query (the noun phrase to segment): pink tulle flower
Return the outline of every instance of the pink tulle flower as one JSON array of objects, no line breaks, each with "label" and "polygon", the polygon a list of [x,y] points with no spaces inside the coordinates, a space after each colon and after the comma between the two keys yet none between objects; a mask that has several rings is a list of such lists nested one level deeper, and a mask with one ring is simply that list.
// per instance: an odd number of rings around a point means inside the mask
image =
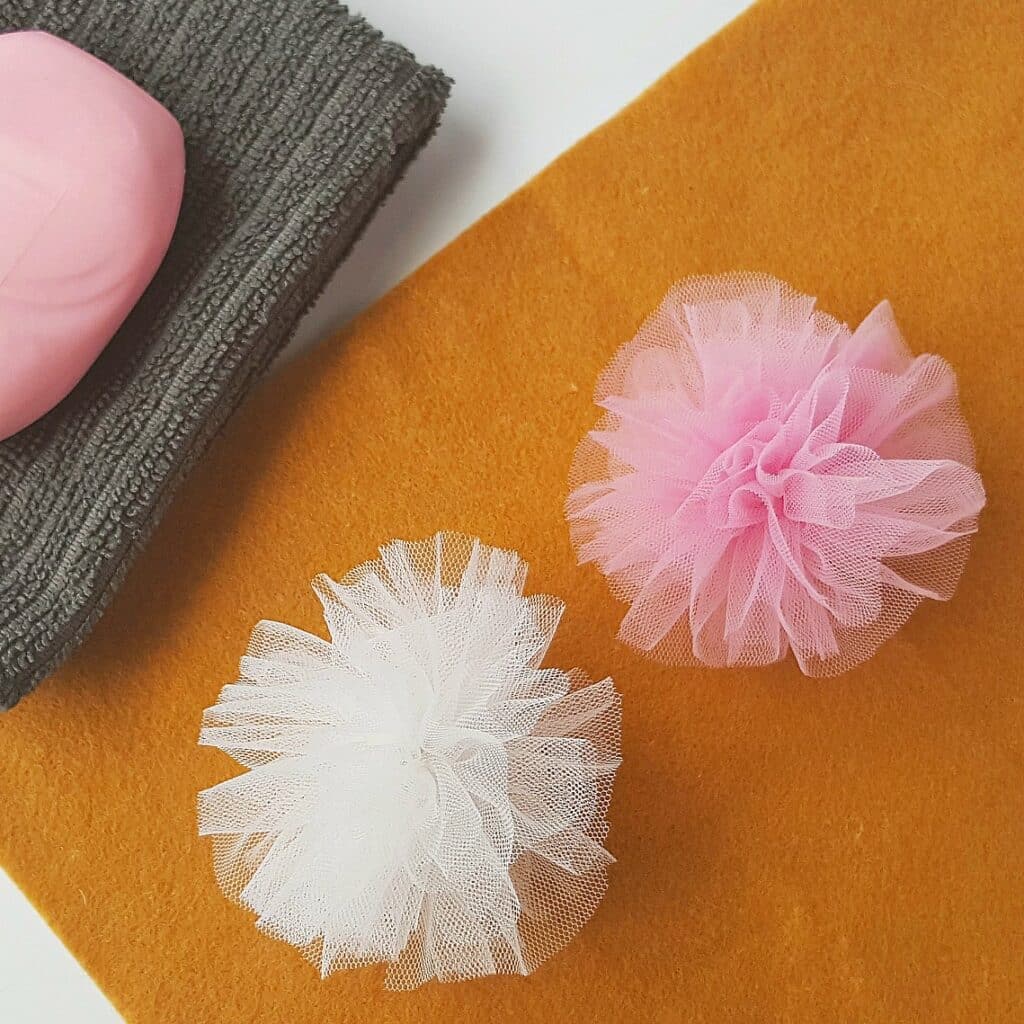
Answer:
[{"label": "pink tulle flower", "polygon": [[805,674],[836,675],[867,658],[901,626],[922,598],[949,599],[959,579],[985,498],[951,367],[937,355],[912,356],[899,334],[890,305],[883,301],[855,331],[814,307],[816,301],[765,275],[690,278],[677,285],[601,376],[595,397],[605,416],[580,445],[573,466],[567,514],[581,563],[593,562],[606,574],[616,595],[630,603],[619,638],[665,662],[722,665],[767,665],[793,653]]}]

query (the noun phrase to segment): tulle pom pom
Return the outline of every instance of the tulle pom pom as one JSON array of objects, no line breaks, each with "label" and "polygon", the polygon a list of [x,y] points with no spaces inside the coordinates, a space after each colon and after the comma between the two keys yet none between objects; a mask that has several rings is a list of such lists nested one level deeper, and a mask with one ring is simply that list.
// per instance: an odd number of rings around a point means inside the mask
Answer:
[{"label": "tulle pom pom", "polygon": [[339,583],[320,575],[314,582],[330,633],[329,641],[279,623],[263,622],[256,627],[237,682],[224,688],[216,705],[205,713],[200,743],[223,749],[249,771],[199,794],[199,834],[213,836],[216,873],[227,894],[258,915],[258,928],[301,949],[325,976],[337,969],[385,961],[388,988],[412,988],[432,978],[448,981],[498,973],[527,973],[568,941],[591,915],[604,894],[610,857],[604,848],[607,807],[619,759],[620,703],[611,679],[588,685],[581,675],[541,666],[564,606],[551,596],[522,596],[527,567],[515,554],[460,537],[440,534],[420,543],[393,542]]},{"label": "tulle pom pom", "polygon": [[906,619],[923,598],[949,599],[959,579],[985,498],[951,366],[935,355],[913,357],[901,338],[888,302],[880,304],[855,331],[814,307],[815,300],[768,276],[740,275],[688,279],[677,285],[603,373],[595,398],[605,415],[580,445],[572,469],[567,514],[580,561],[595,563],[630,607],[621,625],[621,639],[663,661],[718,666],[768,664],[793,652],[803,672],[816,677],[839,674],[869,657]]}]

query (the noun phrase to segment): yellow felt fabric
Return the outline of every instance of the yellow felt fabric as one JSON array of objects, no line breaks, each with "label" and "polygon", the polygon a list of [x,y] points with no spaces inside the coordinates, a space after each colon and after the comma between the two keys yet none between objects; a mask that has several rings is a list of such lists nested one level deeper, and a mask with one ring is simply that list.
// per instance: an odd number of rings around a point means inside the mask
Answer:
[{"label": "yellow felt fabric", "polygon": [[[236,419],[176,503],[95,635],[69,666],[0,722],[0,860],[130,1021],[152,1024],[243,1022],[621,1021],[766,1022],[987,1022],[1024,1020],[1024,836],[1022,650],[1024,499],[1019,402],[1024,371],[1024,212],[1020,198],[1024,150],[1024,11],[1019,0],[767,0],[725,31],[326,345],[272,377]],[[390,537],[420,538],[443,526],[518,549],[532,565],[529,588],[563,595],[569,607],[551,662],[614,675],[625,697],[624,762],[613,803],[610,845],[619,858],[604,905],[574,943],[530,979],[503,978],[388,995],[375,968],[322,981],[296,951],[263,936],[215,888],[207,845],[195,837],[195,792],[234,771],[224,755],[195,746],[201,712],[232,676],[252,625],[261,616],[321,629],[308,581],[319,570],[342,574]],[[561,511],[573,445],[596,417],[589,395],[598,371],[676,279],[691,272],[767,270],[820,297],[823,308],[853,322],[888,296],[913,349],[940,352],[957,366],[991,501],[955,602],[925,606],[871,662],[836,680],[805,680],[791,662],[769,670],[704,671],[654,667],[613,640],[621,611],[594,570],[576,568]]]}]

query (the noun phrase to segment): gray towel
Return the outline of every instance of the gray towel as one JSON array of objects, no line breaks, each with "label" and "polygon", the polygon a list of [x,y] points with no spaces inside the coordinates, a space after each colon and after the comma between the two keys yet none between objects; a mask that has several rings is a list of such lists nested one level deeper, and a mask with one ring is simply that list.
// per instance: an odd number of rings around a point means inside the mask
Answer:
[{"label": "gray towel", "polygon": [[110,346],[73,394],[43,420],[0,445],[0,707],[11,707],[70,653],[94,624],[183,477],[290,335],[377,207],[438,122],[451,84],[439,70],[418,66],[411,55],[329,0],[0,0],[0,31],[38,27],[69,40],[118,68],[162,102],[181,122],[187,143],[188,177],[182,215],[170,252],[152,285]]}]

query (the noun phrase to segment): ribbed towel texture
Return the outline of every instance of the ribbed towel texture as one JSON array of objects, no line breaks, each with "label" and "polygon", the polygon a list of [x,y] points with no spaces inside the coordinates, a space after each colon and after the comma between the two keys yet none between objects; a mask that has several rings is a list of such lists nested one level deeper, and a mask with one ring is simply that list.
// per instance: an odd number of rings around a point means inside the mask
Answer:
[{"label": "ribbed towel texture", "polygon": [[111,64],[155,96],[180,120],[186,136],[188,173],[182,216],[170,252],[150,289],[96,365],[70,397],[43,420],[0,445],[0,707],[10,708],[70,653],[93,625],[183,477],[279,350],[373,213],[439,120],[451,82],[330,0],[0,0],[0,31],[37,28],[62,36]]}]

